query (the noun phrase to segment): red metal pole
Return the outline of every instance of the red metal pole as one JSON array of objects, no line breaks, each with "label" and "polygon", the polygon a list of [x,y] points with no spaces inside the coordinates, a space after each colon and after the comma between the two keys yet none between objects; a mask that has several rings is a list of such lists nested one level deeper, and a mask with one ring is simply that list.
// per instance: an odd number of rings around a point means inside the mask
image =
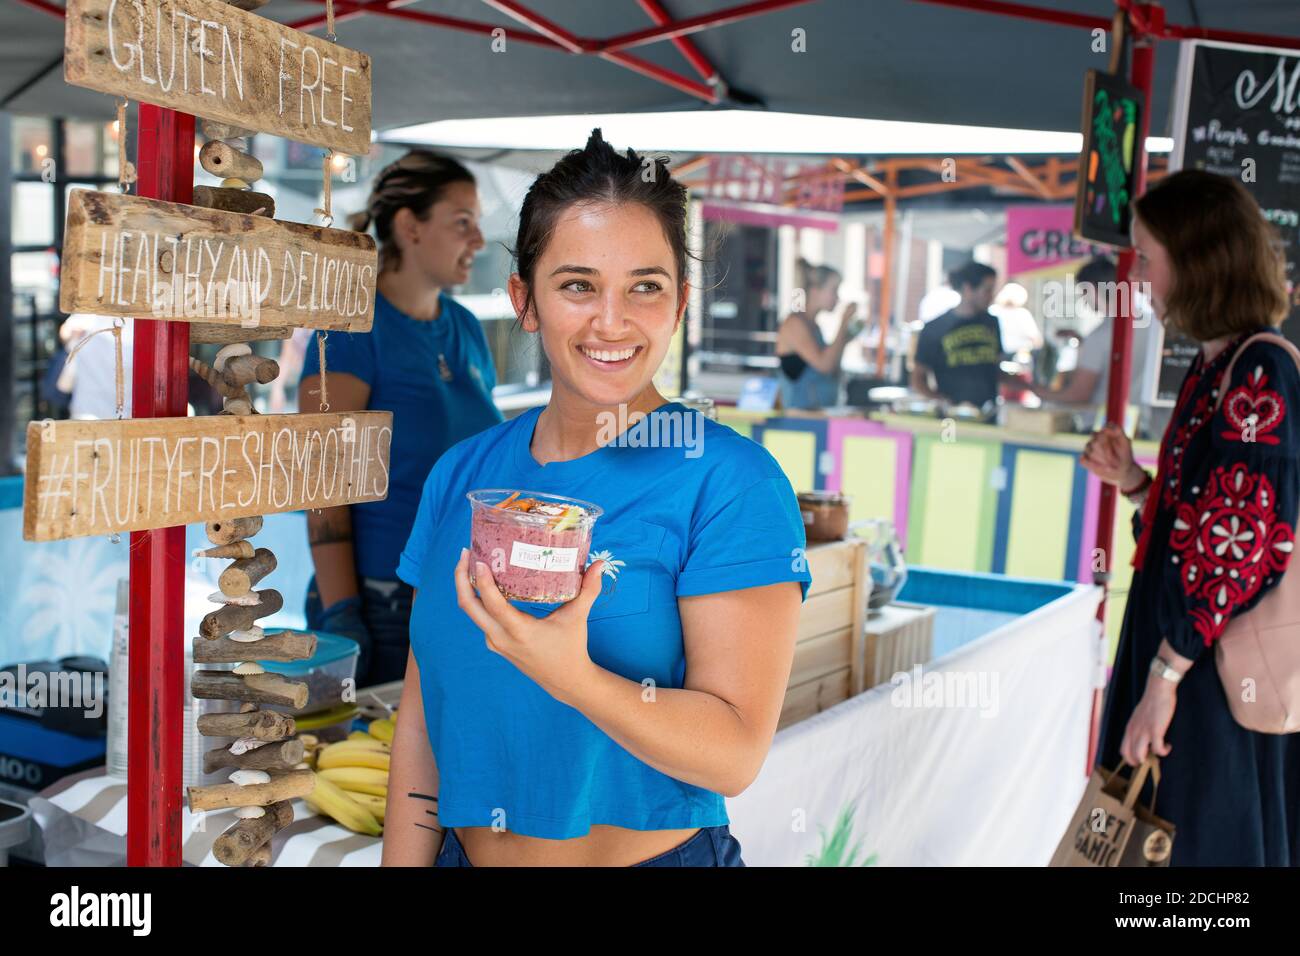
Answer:
[{"label": "red metal pole", "polygon": [[[715,82],[718,78],[718,72],[687,36],[671,38],[672,43],[706,82]],[[657,0],[638,0],[639,4],[659,27],[673,24],[673,19]]]},{"label": "red metal pole", "polygon": [[[1107,399],[1106,420],[1123,426],[1130,382],[1133,303],[1131,294],[1118,296],[1119,309],[1113,323]],[[1146,139],[1149,133],[1154,55],[1154,39],[1147,37],[1135,38],[1129,81],[1144,95],[1140,134],[1137,139],[1135,197],[1145,192],[1147,176]],[[1102,482],[1098,513],[1095,547],[1103,552],[1105,573],[1101,577],[1102,586],[1107,589],[1113,570],[1113,546],[1117,488]],[[1104,689],[1098,687],[1094,692],[1085,775],[1090,775],[1096,759]],[[1131,248],[1120,253],[1117,265],[1118,283],[1128,282],[1135,256]],[[1157,6],[1144,4],[1144,11],[1156,35],[1163,26],[1163,9]],[[1105,628],[1107,602],[1105,592],[1096,617]]]},{"label": "red metal pole", "polygon": [[[183,710],[185,528],[181,526],[130,534],[130,572],[127,863],[131,866],[181,866],[181,810],[183,754],[181,716]],[[186,323],[136,318],[134,322],[132,417],[170,417],[186,415],[189,333]],[[184,203],[192,202],[195,120],[193,116],[141,103],[139,109],[137,152],[138,193],[142,196]]]},{"label": "red metal pole", "polygon": [[615,51],[686,36],[690,34],[724,25],[743,19],[807,3],[812,0],[758,0],[752,2],[666,23],[652,28],[648,28],[596,41],[590,41],[597,51]]},{"label": "red metal pole", "polygon": [[65,17],[65,9],[45,0],[19,0],[20,3],[62,19]]}]

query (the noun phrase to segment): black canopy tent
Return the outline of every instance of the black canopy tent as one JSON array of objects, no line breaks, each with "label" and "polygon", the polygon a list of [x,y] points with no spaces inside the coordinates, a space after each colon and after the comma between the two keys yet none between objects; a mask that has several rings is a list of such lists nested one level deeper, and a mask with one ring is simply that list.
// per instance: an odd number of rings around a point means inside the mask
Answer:
[{"label": "black canopy tent", "polygon": [[[786,0],[739,4],[734,0],[526,0],[520,3],[474,0],[368,0],[374,9],[358,13],[361,0],[335,0],[339,42],[372,55],[375,128],[381,130],[444,118],[735,108],[1026,129],[1077,130],[1083,72],[1105,64],[1105,56],[1093,51],[1089,28],[1109,28],[1115,0],[1037,0],[1036,4],[983,3],[994,12],[1031,11],[1077,15],[1076,28],[911,0]],[[11,0],[0,5],[0,110],[108,120],[114,115],[111,97],[67,85],[62,80],[62,0]],[[700,69],[668,40],[631,47],[620,52],[709,90],[703,73],[717,73],[716,104],[590,53],[576,55],[506,12],[528,13],[579,40],[616,37],[656,27],[653,8],[679,21],[723,14],[738,7],[752,9],[751,16],[703,25],[682,37],[698,54]],[[1171,0],[1163,5],[1170,24],[1267,36],[1284,30],[1300,37],[1300,8],[1291,0]],[[271,0],[258,14],[324,33],[324,6],[320,0]],[[1166,132],[1175,58],[1156,58],[1152,131]],[[493,28],[504,29],[505,51],[493,53]],[[806,52],[794,53],[795,31],[801,31]]]}]

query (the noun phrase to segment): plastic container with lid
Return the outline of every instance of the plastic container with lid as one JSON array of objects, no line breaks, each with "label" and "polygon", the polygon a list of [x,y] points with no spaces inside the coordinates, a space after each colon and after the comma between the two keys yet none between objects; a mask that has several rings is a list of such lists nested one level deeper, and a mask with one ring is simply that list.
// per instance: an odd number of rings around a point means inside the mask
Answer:
[{"label": "plastic container with lid", "polygon": [[[314,633],[318,639],[316,653],[310,659],[289,662],[273,661],[257,661],[269,672],[276,673],[290,680],[307,682],[309,695],[306,705],[300,709],[278,705],[264,705],[266,709],[274,710],[297,717],[329,710],[355,701],[355,677],[360,648],[356,641],[343,636],[319,631],[309,632],[281,629],[297,633]],[[250,644],[250,659],[255,660],[255,644]],[[350,690],[351,701],[344,701],[345,688]]]},{"label": "plastic container with lid", "polygon": [[544,493],[485,488],[467,493],[472,508],[470,574],[472,580],[476,561],[488,565],[499,590],[510,600],[539,603],[565,603],[577,595],[586,566],[594,523],[604,511],[590,502]]}]

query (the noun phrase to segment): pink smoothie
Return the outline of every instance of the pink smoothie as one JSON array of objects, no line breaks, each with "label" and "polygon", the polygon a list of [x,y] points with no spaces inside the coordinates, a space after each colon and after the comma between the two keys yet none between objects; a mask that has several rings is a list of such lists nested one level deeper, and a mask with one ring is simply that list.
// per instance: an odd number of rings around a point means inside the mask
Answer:
[{"label": "pink smoothie", "polygon": [[[563,603],[573,599],[579,591],[590,548],[592,526],[599,509],[582,504],[584,514],[576,526],[558,531],[551,529],[553,515],[520,512],[495,508],[491,505],[508,495],[472,492],[471,551],[471,578],[474,564],[481,561],[489,567],[500,591],[509,599],[528,602]],[[542,499],[550,507],[552,502],[562,505],[578,504],[568,499],[523,492],[522,496]],[[476,494],[487,496],[487,502],[475,498]]]}]

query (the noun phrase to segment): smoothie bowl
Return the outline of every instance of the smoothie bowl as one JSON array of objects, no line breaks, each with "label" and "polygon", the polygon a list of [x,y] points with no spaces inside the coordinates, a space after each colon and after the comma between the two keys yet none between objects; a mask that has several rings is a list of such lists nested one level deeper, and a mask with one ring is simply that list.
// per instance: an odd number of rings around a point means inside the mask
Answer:
[{"label": "smoothie bowl", "polygon": [[499,589],[507,599],[538,603],[564,603],[578,595],[589,552],[592,529],[603,509],[588,502],[549,494],[503,489],[486,489],[468,492],[472,510],[471,529],[471,579],[477,561],[488,565]]}]

